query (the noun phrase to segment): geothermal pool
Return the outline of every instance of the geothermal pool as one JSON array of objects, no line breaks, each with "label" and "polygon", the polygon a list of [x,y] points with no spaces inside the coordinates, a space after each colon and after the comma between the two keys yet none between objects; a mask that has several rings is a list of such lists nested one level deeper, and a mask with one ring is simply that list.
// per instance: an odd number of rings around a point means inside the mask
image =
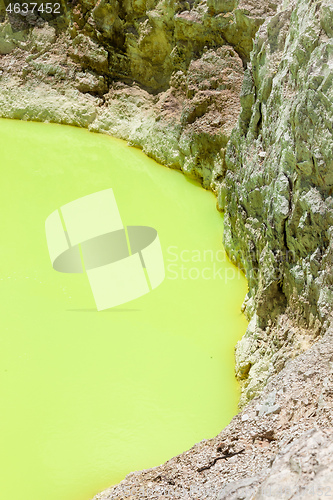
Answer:
[{"label": "geothermal pool", "polygon": [[[68,126],[4,120],[0,120],[1,209],[0,282],[1,310],[0,383],[1,412],[0,424],[0,498],[15,500],[89,500],[99,491],[121,480],[128,472],[157,465],[192,446],[197,441],[216,436],[237,411],[238,386],[234,377],[234,345],[244,334],[247,324],[239,309],[248,289],[245,278],[226,258],[221,245],[224,220],[216,210],[214,196],[183,176],[158,164],[122,141]],[[135,300],[117,307],[98,312],[85,274],[63,274],[52,270],[45,237],[45,219],[57,208],[77,198],[112,187],[124,225],[152,225],[158,232],[165,261],[166,279],[157,289]]]}]

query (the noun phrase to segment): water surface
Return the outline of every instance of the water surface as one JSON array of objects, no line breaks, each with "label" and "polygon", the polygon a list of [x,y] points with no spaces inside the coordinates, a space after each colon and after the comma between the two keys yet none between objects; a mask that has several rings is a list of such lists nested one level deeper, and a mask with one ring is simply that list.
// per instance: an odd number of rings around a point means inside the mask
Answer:
[{"label": "water surface", "polygon": [[[246,280],[224,257],[221,245],[223,226],[221,215],[216,211],[214,196],[186,179],[181,173],[167,169],[121,141],[68,126],[0,120],[0,196],[1,204],[0,287],[1,309],[0,380],[1,413],[0,418],[0,499],[17,500],[88,500],[99,491],[120,480],[130,471],[155,466],[192,446],[197,441],[217,435],[237,411],[238,387],[234,377],[234,345],[246,330],[246,322],[239,310],[247,289]],[[57,273],[51,268],[43,226],[48,215],[62,205],[82,196],[112,187],[125,225],[148,225],[157,229],[163,250],[167,271],[165,281],[154,291],[131,302],[109,310],[97,312],[88,281],[84,275]]]}]

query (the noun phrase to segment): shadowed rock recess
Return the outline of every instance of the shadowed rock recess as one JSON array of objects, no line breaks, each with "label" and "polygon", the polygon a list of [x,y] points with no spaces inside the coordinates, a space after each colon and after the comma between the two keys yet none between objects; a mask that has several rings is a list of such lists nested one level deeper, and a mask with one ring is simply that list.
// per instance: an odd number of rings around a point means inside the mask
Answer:
[{"label": "shadowed rock recess", "polygon": [[[7,1],[0,0],[0,117],[70,124],[122,138],[168,167],[179,169],[217,194],[217,208],[224,213],[224,244],[232,260],[245,271],[250,286],[243,308],[250,322],[244,338],[236,345],[236,373],[242,388],[240,406],[244,409],[217,438],[203,442],[160,467],[130,475],[119,485],[95,499],[158,498],[313,498],[333,494],[332,387],[333,356],[331,322],[333,302],[333,10],[332,0],[257,1],[253,0],[99,0],[77,0],[61,6],[61,14],[47,18],[31,13],[24,17],[6,13]],[[200,467],[210,464],[219,456],[215,464],[199,472]],[[291,488],[289,493],[277,489],[281,485]]]}]

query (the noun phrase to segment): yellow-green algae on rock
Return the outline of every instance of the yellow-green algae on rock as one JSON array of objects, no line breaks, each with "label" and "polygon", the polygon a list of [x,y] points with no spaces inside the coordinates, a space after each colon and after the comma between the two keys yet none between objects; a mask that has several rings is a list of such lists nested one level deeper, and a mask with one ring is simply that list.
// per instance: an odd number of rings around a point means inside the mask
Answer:
[{"label": "yellow-green algae on rock", "polygon": [[[122,478],[130,471],[154,466],[183,451],[198,441],[216,435],[236,413],[239,394],[234,374],[234,346],[245,331],[247,323],[239,310],[247,289],[246,279],[225,258],[221,246],[223,222],[216,209],[213,195],[194,185],[178,172],[164,168],[121,141],[67,126],[0,120],[1,198],[0,294],[1,300],[0,394],[1,400],[1,467],[0,497],[15,500],[83,500]],[[57,273],[51,267],[44,230],[45,219],[56,208],[79,197],[113,187],[124,225],[150,225],[158,230],[165,259],[166,279],[156,290],[128,304],[97,313],[86,276]]]}]

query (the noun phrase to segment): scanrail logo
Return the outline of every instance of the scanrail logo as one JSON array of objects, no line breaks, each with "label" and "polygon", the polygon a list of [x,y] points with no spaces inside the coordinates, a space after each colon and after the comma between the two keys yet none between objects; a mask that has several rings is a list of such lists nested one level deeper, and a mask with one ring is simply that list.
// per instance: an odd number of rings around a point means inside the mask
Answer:
[{"label": "scanrail logo", "polygon": [[124,226],[122,222],[115,198],[112,189],[107,189],[78,199],[63,206],[48,216],[45,226],[48,248],[53,268],[57,271],[67,273],[82,273],[86,271],[98,311],[103,310],[128,302],[145,294],[159,285],[164,280],[165,272],[162,251],[157,231],[153,227],[143,226]]}]

